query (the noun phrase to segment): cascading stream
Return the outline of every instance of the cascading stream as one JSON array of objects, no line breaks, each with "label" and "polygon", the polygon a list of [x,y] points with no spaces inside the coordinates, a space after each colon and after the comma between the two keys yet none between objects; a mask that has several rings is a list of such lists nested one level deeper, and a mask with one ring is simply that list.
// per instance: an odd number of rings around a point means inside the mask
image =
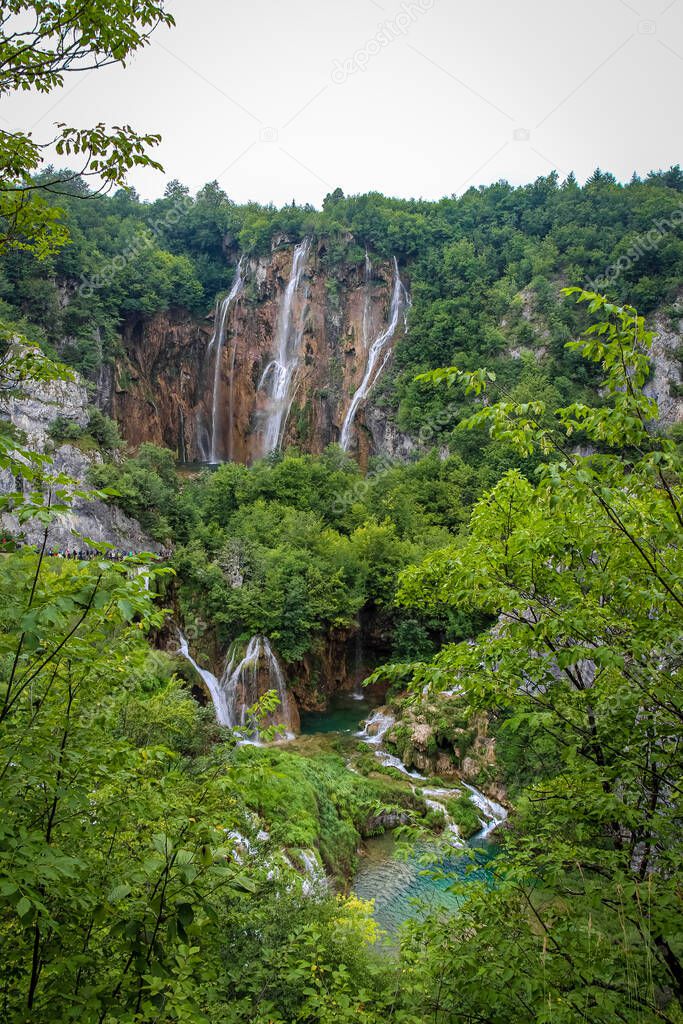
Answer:
[{"label": "cascading stream", "polygon": [[[244,727],[248,725],[247,712],[259,699],[259,676],[264,666],[268,676],[268,689],[276,690],[280,702],[279,714],[285,722],[290,722],[289,697],[284,676],[267,637],[257,635],[250,639],[244,656],[236,665],[234,658],[229,662],[221,679],[220,686],[230,710],[232,727]],[[293,739],[293,734],[287,731],[286,738]],[[253,737],[258,742],[258,732]]]},{"label": "cascading stream", "polygon": [[210,671],[199,666],[190,653],[187,639],[179,630],[179,653],[188,661],[203,680],[211,696],[215,711],[218,724],[229,727],[233,725],[231,708],[227,700],[221,681]]},{"label": "cascading stream", "polygon": [[[353,396],[345,417],[340,434],[340,446],[347,451],[351,441],[351,432],[359,406],[367,399],[368,394],[379,378],[391,354],[391,342],[403,314],[405,328],[406,312],[410,305],[410,299],[407,291],[401,280],[397,261],[394,256],[394,276],[388,323],[386,327],[373,342],[369,350],[364,375],[360,384]],[[369,259],[366,254],[366,283],[368,271]],[[364,327],[366,322],[364,310]]]},{"label": "cascading stream", "polygon": [[[219,460],[217,448],[218,444],[220,414],[219,407],[221,356],[225,342],[229,309],[243,288],[243,258],[241,258],[237,267],[234,281],[229,292],[217,307],[214,331],[207,349],[207,357],[210,359],[213,352],[213,378],[210,441],[210,445],[207,462],[215,465]],[[232,379],[234,368],[235,347],[233,346],[230,387],[232,393]],[[230,431],[232,434],[232,409],[230,409]]]},{"label": "cascading stream", "polygon": [[[367,720],[364,727],[356,736],[375,748],[375,755],[383,766],[395,768],[403,774],[416,780],[425,781],[425,777],[418,772],[409,770],[398,757],[387,752],[382,745],[383,738],[396,722],[394,716],[382,708],[375,710]],[[469,798],[482,814],[481,822],[482,831],[477,834],[476,839],[484,839],[507,818],[507,811],[503,806],[488,797],[469,784],[462,782],[462,787],[468,791]],[[457,826],[451,821],[449,813],[442,802],[432,798],[437,797],[451,798],[454,792],[444,789],[418,789],[412,788],[424,798],[428,806],[444,815],[447,829],[456,841],[460,842]]]},{"label": "cascading stream", "polygon": [[263,432],[262,451],[263,456],[279,448],[292,401],[294,380],[299,357],[299,350],[303,329],[302,318],[294,316],[294,300],[299,288],[310,249],[310,239],[306,238],[294,248],[291,274],[282,301],[278,318],[276,335],[277,355],[265,368],[258,385],[259,389],[267,391],[269,406]]},{"label": "cascading stream", "polygon": [[[190,653],[188,643],[183,634],[179,631],[179,652],[193,667],[203,680],[211,696],[218,724],[232,728],[244,728],[248,725],[247,712],[267,689],[276,689],[280,702],[279,715],[286,723],[290,720],[289,697],[284,676],[268,639],[262,636],[254,636],[250,640],[243,658],[237,661],[232,657],[219,680],[211,671],[200,667]],[[259,692],[259,676],[262,671],[267,674],[268,685]],[[252,736],[252,742],[258,742],[258,732]],[[294,734],[288,731],[285,738],[292,739]]]}]

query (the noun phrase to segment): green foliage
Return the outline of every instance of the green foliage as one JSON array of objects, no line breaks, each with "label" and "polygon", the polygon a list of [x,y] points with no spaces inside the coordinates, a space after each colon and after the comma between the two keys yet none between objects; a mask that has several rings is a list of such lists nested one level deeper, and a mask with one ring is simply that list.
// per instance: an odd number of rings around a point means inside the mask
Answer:
[{"label": "green foliage", "polygon": [[117,423],[104,414],[99,409],[92,407],[90,411],[87,425],[83,428],[76,422],[61,415],[57,416],[49,425],[48,432],[51,439],[57,444],[70,443],[86,449],[98,449],[107,454],[111,454],[123,446]]},{"label": "green foliage", "polygon": [[[516,1021],[681,1020],[681,921],[676,879],[681,870],[680,819],[680,714],[682,593],[680,460],[673,444],[649,430],[656,408],[643,394],[651,336],[632,307],[619,308],[594,293],[577,293],[602,318],[574,348],[602,366],[606,401],[601,407],[575,404],[549,412],[542,405],[490,401],[466,425],[488,425],[491,432],[525,453],[540,451],[547,456],[534,484],[514,469],[476,504],[466,542],[429,555],[421,567],[404,572],[401,594],[407,604],[471,606],[498,617],[497,626],[471,642],[445,646],[432,664],[415,669],[416,686],[456,681],[470,710],[502,717],[496,741],[526,792],[518,801],[494,893],[472,890],[457,922],[411,940],[416,967],[435,971],[446,1010],[453,1018]],[[448,369],[442,376],[477,394],[490,387],[490,375]],[[567,442],[578,428],[604,452],[580,457]],[[530,738],[528,757],[519,756],[519,741]],[[448,949],[448,964],[436,951],[442,940]]]},{"label": "green foliage", "polygon": [[[60,204],[72,243],[40,263],[29,253],[11,251],[0,264],[0,298],[12,306],[13,318],[25,317],[56,346],[69,339],[64,356],[93,380],[103,362],[110,365],[119,353],[121,321],[132,314],[147,315],[178,305],[201,317],[230,285],[239,253],[268,256],[275,238],[315,237],[333,305],[345,270],[363,260],[366,249],[374,259],[397,256],[413,295],[408,335],[397,339],[395,361],[381,380],[381,396],[400,428],[417,436],[424,445],[447,445],[493,484],[507,466],[496,446],[466,442],[454,429],[469,410],[461,399],[447,401],[415,378],[418,373],[453,363],[469,371],[485,362],[509,391],[523,389],[515,401],[533,400],[537,389],[527,370],[531,359],[545,386],[557,389],[556,405],[595,397],[596,371],[565,344],[580,329],[581,316],[559,298],[561,282],[608,279],[611,299],[630,302],[644,315],[674,300],[683,269],[683,254],[677,169],[672,170],[621,186],[602,174],[580,187],[571,178],[560,184],[554,174],[517,189],[504,182],[436,202],[391,199],[378,194],[339,196],[317,212],[313,207],[237,205],[212,181],[193,196],[178,182],[170,182],[163,197],[150,203],[122,190],[109,197],[93,194],[78,177],[60,186]],[[653,229],[657,234],[656,243],[639,244]],[[304,437],[308,426],[303,409],[299,418]],[[65,174],[48,169],[45,181]]]},{"label": "green foliage", "polygon": [[314,758],[304,757],[290,751],[244,747],[235,754],[235,778],[244,800],[264,821],[275,843],[290,849],[318,849],[324,864],[332,874],[346,880],[352,875],[361,838],[371,830],[371,823],[381,810],[417,809],[417,802],[408,790],[395,788],[379,780],[368,780],[349,772],[343,757],[332,754],[320,754]]},{"label": "green foliage", "polygon": [[453,799],[446,799],[444,803],[453,821],[458,828],[460,835],[466,840],[481,830],[481,822],[475,806],[467,796],[462,795]]},{"label": "green foliage", "polygon": [[[96,2],[80,8],[70,4],[59,6],[45,0],[17,0],[5,11],[0,42],[0,95],[10,96],[20,91],[48,94],[64,85],[68,75],[114,64],[123,64],[148,42],[150,34],[157,24],[173,25],[173,19],[162,4],[149,0],[118,0],[115,4]],[[50,195],[61,193],[61,188],[79,177],[72,172],[58,173],[47,167],[43,172],[38,191],[35,178],[44,163],[43,151],[52,145],[58,156],[80,160],[80,176],[99,178],[103,188],[124,184],[127,171],[138,166],[162,167],[145,152],[160,141],[159,136],[150,134],[140,135],[128,126],[107,128],[102,124],[83,130],[58,123],[55,136],[38,142],[30,132],[0,130],[0,252],[12,249],[44,261],[69,241],[69,231],[62,221],[64,209],[54,205]]]},{"label": "green foliage", "polygon": [[[224,649],[237,639],[263,633],[269,637],[284,660],[292,664],[317,651],[330,630],[352,626],[363,608],[399,629],[403,614],[394,604],[397,573],[449,537],[447,526],[462,519],[462,509],[454,516],[450,502],[470,501],[473,490],[459,461],[431,458],[416,466],[395,467],[383,475],[363,480],[356,465],[335,447],[318,457],[289,453],[272,457],[249,468],[230,463],[183,483],[177,478],[171,452],[143,444],[134,458],[93,467],[90,478],[97,487],[114,489],[116,501],[160,541],[175,540],[174,566],[178,573],[180,602],[185,619],[208,622]],[[464,635],[455,615],[438,616],[420,625],[406,623],[398,635],[403,650],[433,650],[433,634]]]}]

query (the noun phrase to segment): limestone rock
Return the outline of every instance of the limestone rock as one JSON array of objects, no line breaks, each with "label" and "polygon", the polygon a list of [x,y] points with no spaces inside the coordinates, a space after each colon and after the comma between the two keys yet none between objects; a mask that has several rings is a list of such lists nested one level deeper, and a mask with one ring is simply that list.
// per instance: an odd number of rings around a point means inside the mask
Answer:
[{"label": "limestone rock", "polygon": [[[346,264],[331,274],[325,259],[324,243],[310,248],[291,312],[300,334],[299,356],[292,402],[284,428],[284,444],[295,444],[304,452],[319,453],[338,438],[353,395],[362,380],[372,341],[386,326],[392,289],[393,263],[386,260],[373,264],[371,279],[366,281],[364,264]],[[125,354],[117,366],[115,387],[102,386],[104,410],[118,420],[124,438],[135,446],[146,440],[166,446],[191,462],[205,460],[212,419],[214,367],[209,351],[212,327],[196,321],[185,310],[173,309],[149,317],[133,315],[124,325],[122,341]],[[215,448],[217,456],[249,464],[263,454],[263,427],[267,401],[259,382],[275,355],[279,313],[292,266],[292,246],[283,238],[271,254],[245,261],[243,288],[229,308],[218,373],[218,407],[221,411]],[[356,421],[356,443],[361,464],[373,453],[407,458],[415,446],[382,415],[375,416],[372,390],[365,407],[359,408]]]},{"label": "limestone rock", "polygon": [[661,313],[655,316],[653,325],[656,332],[650,354],[652,365],[651,375],[645,386],[645,393],[657,402],[659,411],[658,421],[661,426],[668,427],[683,421],[683,368],[679,354],[683,343],[681,328],[683,321],[679,321],[678,331],[673,330],[668,319]]},{"label": "limestone rock", "polygon": [[[73,445],[64,444],[55,448],[49,436],[49,425],[60,415],[84,427],[88,424],[88,394],[83,382],[77,375],[74,381],[36,382],[25,386],[22,395],[11,395],[0,404],[0,414],[26,435],[25,447],[42,454],[52,454],[52,472],[67,474],[85,490],[88,486],[86,476],[92,462],[102,458],[97,452],[86,454]],[[47,548],[69,549],[87,546],[78,536],[114,545],[119,551],[159,551],[159,546],[146,536],[140,525],[112,504],[97,499],[92,501],[76,498],[69,513],[61,515],[50,524]],[[15,515],[4,513],[1,520],[3,528],[14,536],[23,536],[26,543],[39,544],[43,541],[44,527],[34,519],[20,525]],[[22,485],[7,470],[0,474],[0,493],[9,493],[20,489]]]}]

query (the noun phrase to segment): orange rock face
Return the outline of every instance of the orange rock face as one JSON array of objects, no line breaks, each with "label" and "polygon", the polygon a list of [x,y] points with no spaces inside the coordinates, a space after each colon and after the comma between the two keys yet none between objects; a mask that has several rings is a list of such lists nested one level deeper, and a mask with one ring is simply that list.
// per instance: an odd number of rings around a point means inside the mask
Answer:
[{"label": "orange rock face", "polygon": [[[135,446],[147,440],[173,449],[182,461],[222,461],[228,459],[249,464],[266,453],[278,422],[278,444],[296,444],[303,452],[320,453],[330,442],[337,442],[354,393],[365,377],[371,345],[388,327],[395,272],[392,262],[345,264],[332,275],[325,267],[325,243],[307,244],[301,256],[297,288],[289,288],[297,248],[286,244],[266,258],[253,258],[241,264],[242,283],[224,314],[224,329],[215,334],[221,311],[201,324],[179,309],[129,321],[123,329],[124,356],[117,366],[110,410],[127,441]],[[374,398],[372,385],[365,401],[360,403],[354,417],[349,448],[364,459],[374,451],[372,438],[365,424],[364,410]],[[375,384],[389,361],[392,348],[405,325],[402,314],[384,352]],[[276,375],[285,372],[289,375],[278,399]],[[282,368],[283,337],[287,351],[287,366]]]}]

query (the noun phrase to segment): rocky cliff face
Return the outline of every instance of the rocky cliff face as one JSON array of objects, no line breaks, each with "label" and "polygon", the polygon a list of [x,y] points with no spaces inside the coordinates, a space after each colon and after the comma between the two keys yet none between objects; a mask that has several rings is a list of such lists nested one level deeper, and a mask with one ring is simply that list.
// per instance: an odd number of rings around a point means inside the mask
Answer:
[{"label": "rocky cliff face", "polygon": [[[75,380],[27,383],[20,394],[9,395],[0,405],[0,416],[14,425],[25,438],[25,447],[40,454],[49,454],[52,461],[50,472],[54,475],[63,473],[85,489],[87,472],[93,461],[102,458],[97,452],[85,453],[69,443],[56,446],[49,437],[49,426],[59,415],[85,428],[88,422],[88,395],[82,380],[77,375]],[[126,551],[153,551],[159,548],[144,533],[139,524],[113,505],[102,501],[76,498],[69,512],[51,521],[47,547],[59,549],[86,548],[83,537],[112,544],[116,549]],[[42,543],[45,526],[35,520],[20,525],[15,515],[4,513],[0,519],[3,529],[15,537],[23,537],[26,543]],[[0,474],[0,493],[11,493],[22,489],[22,482],[5,469]]]},{"label": "rocky cliff face", "polygon": [[682,333],[683,321],[679,320],[675,330],[668,318],[660,313],[655,316],[652,326],[656,333],[651,350],[651,375],[645,386],[645,392],[658,403],[659,422],[662,427],[670,427],[683,421],[683,361],[681,357],[683,350]]},{"label": "rocky cliff face", "polygon": [[[109,412],[119,421],[123,435],[133,445],[149,440],[173,449],[184,461],[220,461],[229,458],[248,464],[278,444],[292,444],[315,454],[340,437],[350,409],[353,421],[347,427],[348,447],[363,459],[380,445],[386,428],[369,416],[373,387],[387,366],[396,339],[404,329],[408,297],[392,262],[345,264],[331,272],[327,267],[324,242],[296,247],[285,243],[268,256],[240,263],[241,282],[227,306],[219,306],[213,321],[198,323],[178,309],[154,317],[130,319],[122,331],[125,356],[118,365],[107,403]],[[364,398],[351,407],[359,387]],[[400,441],[392,439],[392,447],[400,448]]]}]

